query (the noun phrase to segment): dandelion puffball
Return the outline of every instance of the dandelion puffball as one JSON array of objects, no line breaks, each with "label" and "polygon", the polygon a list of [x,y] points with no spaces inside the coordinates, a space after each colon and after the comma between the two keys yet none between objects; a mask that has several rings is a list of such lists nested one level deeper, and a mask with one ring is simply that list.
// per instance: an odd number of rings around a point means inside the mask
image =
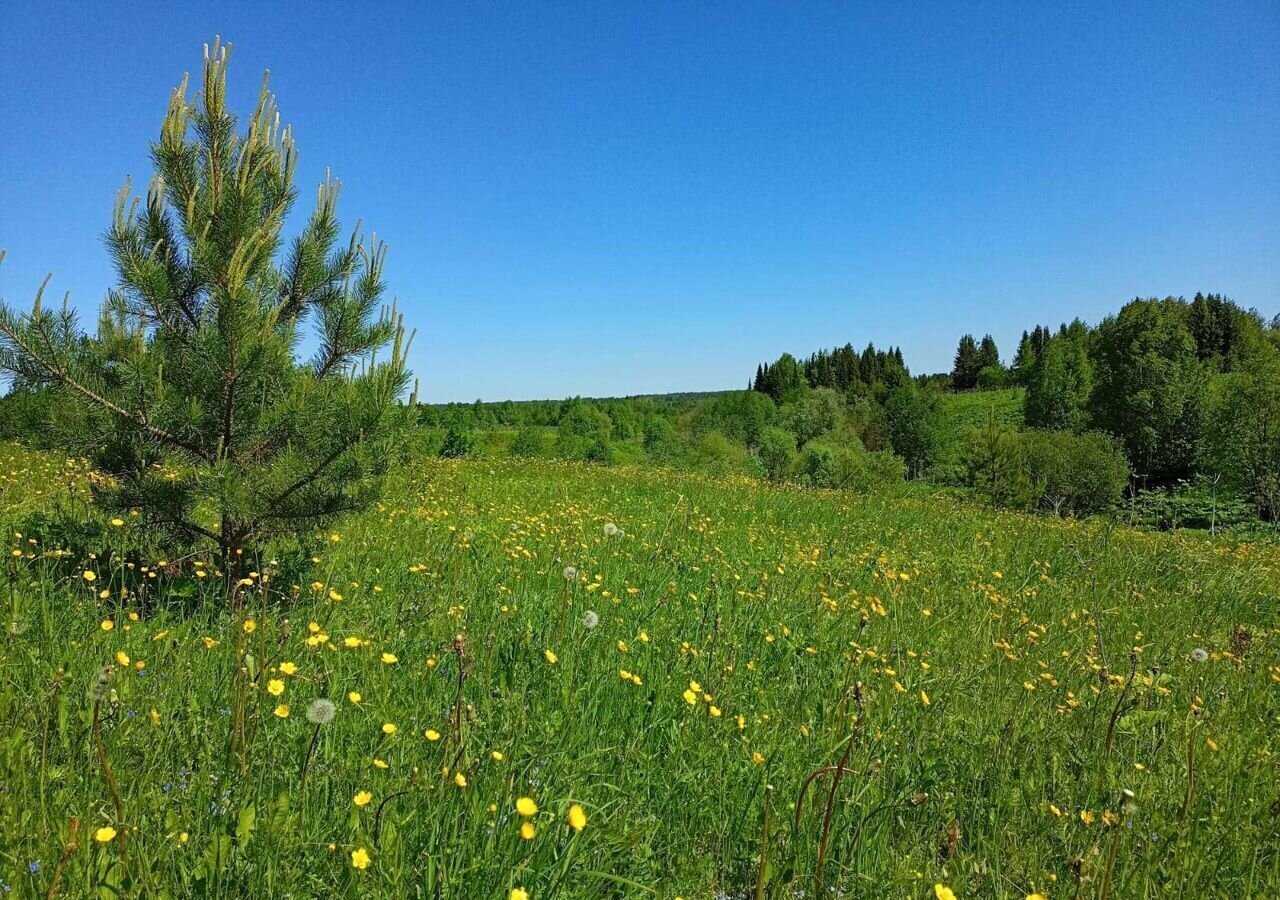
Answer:
[{"label": "dandelion puffball", "polygon": [[331,700],[321,698],[313,701],[308,707],[305,718],[314,725],[325,725],[332,722],[336,714],[336,706]]}]

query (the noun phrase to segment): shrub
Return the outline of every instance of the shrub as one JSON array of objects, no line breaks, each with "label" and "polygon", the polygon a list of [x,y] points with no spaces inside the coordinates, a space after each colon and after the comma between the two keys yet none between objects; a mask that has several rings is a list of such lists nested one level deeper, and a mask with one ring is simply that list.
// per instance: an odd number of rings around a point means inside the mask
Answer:
[{"label": "shrub", "polygon": [[758,457],[765,474],[771,481],[782,481],[788,476],[796,458],[796,437],[789,432],[775,427],[767,427],[762,430],[757,451]]},{"label": "shrub", "polygon": [[755,468],[753,461],[743,446],[735,443],[719,432],[712,431],[705,434],[692,447],[692,461],[695,467],[713,474],[736,474],[752,472]]},{"label": "shrub", "polygon": [[613,464],[615,460],[615,454],[612,444],[606,439],[598,437],[587,443],[582,455],[582,459],[589,462],[607,465]]},{"label": "shrub", "polygon": [[543,453],[543,434],[541,430],[530,426],[519,428],[508,452],[511,457],[540,457]]},{"label": "shrub", "polygon": [[439,455],[445,458],[460,458],[474,456],[476,452],[476,441],[474,433],[458,425],[451,425],[447,430]]},{"label": "shrub", "polygon": [[679,458],[681,451],[681,445],[674,426],[668,419],[660,416],[652,416],[645,422],[643,430],[643,446],[646,456],[653,462],[670,464]]},{"label": "shrub", "polygon": [[984,367],[977,375],[976,388],[980,391],[989,391],[1006,389],[1015,383],[1010,371],[1002,365],[997,364]]},{"label": "shrub", "polygon": [[1031,431],[1019,435],[1025,470],[1036,489],[1036,503],[1042,508],[1082,515],[1105,511],[1119,502],[1128,483],[1129,465],[1119,442],[1110,436],[1097,432],[1074,433],[1053,431]]},{"label": "shrub", "polygon": [[795,467],[799,481],[814,487],[846,489],[863,492],[902,481],[905,477],[906,469],[904,462],[889,451],[867,452],[858,445],[840,445],[814,440],[806,445],[800,455]]},{"label": "shrub", "polygon": [[592,404],[581,401],[575,401],[561,418],[559,424],[559,433],[564,436],[573,437],[608,439],[612,431],[612,422],[607,413]]}]

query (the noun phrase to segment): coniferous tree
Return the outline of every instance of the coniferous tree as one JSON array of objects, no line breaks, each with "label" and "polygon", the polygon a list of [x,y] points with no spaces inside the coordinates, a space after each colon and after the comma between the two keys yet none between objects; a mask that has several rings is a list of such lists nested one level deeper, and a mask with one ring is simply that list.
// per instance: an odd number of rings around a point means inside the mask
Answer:
[{"label": "coniferous tree", "polygon": [[1042,353],[1051,336],[1049,329],[1040,325],[1036,325],[1031,335],[1034,353],[1038,356]]},{"label": "coniferous tree", "polygon": [[1025,385],[1030,374],[1031,369],[1036,360],[1037,356],[1033,342],[1028,332],[1024,330],[1019,345],[1013,364],[1012,371],[1014,379],[1017,383]]},{"label": "coniferous tree", "polygon": [[[0,368],[31,384],[52,388],[90,414],[100,437],[96,461],[116,477],[113,487],[99,487],[100,499],[108,509],[136,509],[155,533],[216,545],[229,587],[243,573],[246,547],[273,533],[309,528],[335,514],[358,508],[372,499],[397,425],[405,418],[396,400],[407,386],[407,337],[394,307],[383,307],[385,245],[355,236],[339,243],[338,183],[322,182],[311,218],[286,251],[281,234],[296,194],[293,182],[296,157],[291,129],[282,128],[266,83],[244,134],[225,104],[229,44],[206,49],[201,93],[189,103],[186,78],[172,94],[159,138],[150,151],[157,170],[144,199],[130,199],[128,186],[120,193],[106,239],[120,282],[108,295],[95,335],[84,334],[71,307],[49,310],[38,293],[31,311],[22,314],[0,304]],[[295,353],[305,331],[314,334],[315,355],[304,362]]]},{"label": "coniferous tree", "polygon": [[998,367],[1001,363],[999,352],[996,343],[991,335],[987,334],[983,337],[978,350],[977,366],[979,372],[988,367]]},{"label": "coniferous tree", "polygon": [[801,365],[797,361],[790,353],[783,353],[776,362],[769,367],[769,393],[777,402],[786,402],[794,399],[805,389],[805,380]]},{"label": "coniferous tree", "polygon": [[976,386],[977,376],[981,369],[978,347],[976,342],[971,334],[966,334],[960,339],[954,361],[952,373],[952,385],[957,390],[969,390]]}]

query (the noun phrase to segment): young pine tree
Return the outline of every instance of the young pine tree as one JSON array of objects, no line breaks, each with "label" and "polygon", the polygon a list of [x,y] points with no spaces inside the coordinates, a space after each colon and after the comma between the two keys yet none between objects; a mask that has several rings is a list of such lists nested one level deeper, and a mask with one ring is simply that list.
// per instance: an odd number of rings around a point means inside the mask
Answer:
[{"label": "young pine tree", "polygon": [[[156,171],[144,200],[130,199],[127,183],[119,196],[106,240],[120,279],[106,299],[95,335],[82,333],[72,308],[47,309],[39,292],[30,312],[20,313],[0,303],[0,368],[28,384],[53,388],[85,409],[95,424],[98,462],[116,477],[99,498],[108,509],[137,509],[154,531],[187,542],[207,541],[216,548],[229,586],[243,574],[245,549],[274,533],[310,528],[371,499],[403,410],[397,402],[410,379],[405,360],[409,339],[393,306],[383,306],[385,244],[355,236],[340,244],[336,208],[340,186],[329,179],[319,186],[310,220],[286,250],[281,233],[294,200],[295,147],[290,130],[282,127],[265,80],[256,110],[241,133],[225,102],[229,46],[216,43],[205,54],[202,91],[189,103],[186,77],[174,92],[152,155]],[[298,354],[304,340],[315,352],[307,361]]]}]

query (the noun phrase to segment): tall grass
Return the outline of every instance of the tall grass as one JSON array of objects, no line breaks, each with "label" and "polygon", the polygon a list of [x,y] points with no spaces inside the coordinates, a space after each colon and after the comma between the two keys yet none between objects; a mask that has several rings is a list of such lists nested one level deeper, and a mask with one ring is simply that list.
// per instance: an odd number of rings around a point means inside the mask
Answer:
[{"label": "tall grass", "polygon": [[[331,527],[303,546],[264,552],[236,616],[193,600],[219,596],[211,562],[154,558],[142,519],[102,525],[100,544],[58,549],[17,526],[65,499],[61,460],[3,450],[10,617],[0,692],[0,878],[17,895],[89,896],[115,889],[128,895],[502,897],[522,888],[530,898],[815,896],[897,897],[927,897],[941,884],[961,897],[1275,896],[1280,887],[1278,550],[992,512],[942,497],[866,497],[769,487],[752,480],[545,462],[423,460],[399,473],[381,508]],[[96,722],[123,807],[117,815],[95,749],[91,684],[104,664],[117,668]],[[305,713],[318,697],[338,704],[333,721],[319,728]],[[128,832],[126,861],[119,841],[94,839],[106,825]],[[795,807],[806,778],[826,768],[804,803]],[[573,804],[586,812],[581,830],[568,820]],[[535,800],[533,816],[516,812],[519,797]]]}]

